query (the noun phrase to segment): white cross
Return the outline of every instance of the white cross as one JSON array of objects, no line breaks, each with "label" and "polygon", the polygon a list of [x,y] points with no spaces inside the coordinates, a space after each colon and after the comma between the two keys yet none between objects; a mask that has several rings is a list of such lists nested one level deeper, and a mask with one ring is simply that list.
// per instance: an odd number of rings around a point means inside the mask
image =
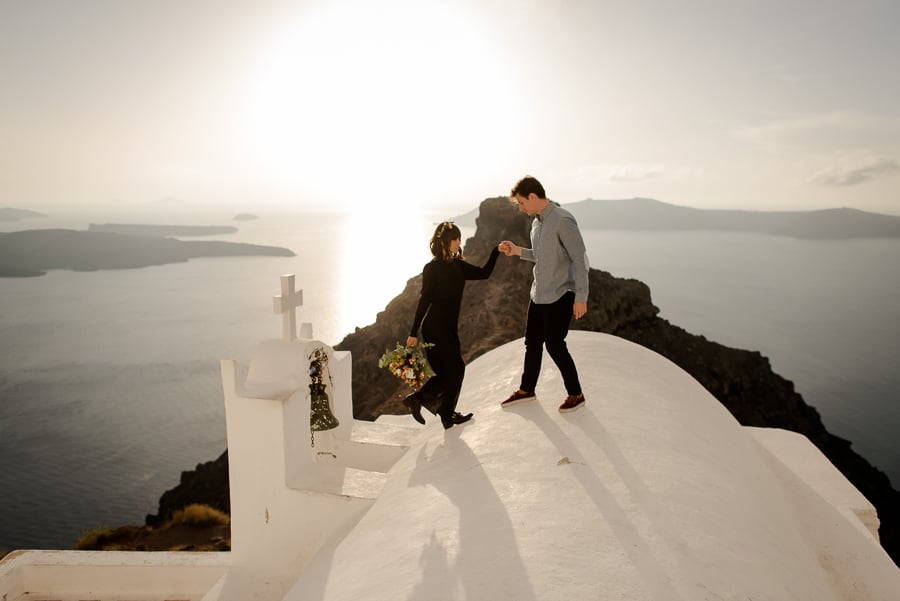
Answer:
[{"label": "white cross", "polygon": [[[281,294],[273,297],[273,307],[275,314],[282,314],[282,335],[284,340],[296,340],[296,318],[295,309],[303,304],[303,290],[295,290],[295,274],[281,275]],[[312,323],[302,323],[301,328],[301,337],[308,339],[312,339]]]}]

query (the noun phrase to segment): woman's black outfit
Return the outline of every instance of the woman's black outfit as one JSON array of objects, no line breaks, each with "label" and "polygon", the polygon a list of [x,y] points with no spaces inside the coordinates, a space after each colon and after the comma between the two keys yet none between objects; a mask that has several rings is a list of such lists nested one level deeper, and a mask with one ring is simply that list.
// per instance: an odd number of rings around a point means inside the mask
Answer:
[{"label": "woman's black outfit", "polygon": [[453,426],[455,411],[464,376],[465,368],[458,333],[458,321],[465,281],[486,279],[491,275],[499,254],[498,248],[494,248],[487,262],[481,267],[474,266],[460,259],[445,261],[435,259],[424,266],[421,293],[411,330],[410,336],[415,337],[421,325],[424,341],[435,345],[425,350],[428,361],[435,373],[418,392],[411,395],[423,406],[440,416],[445,427]]}]

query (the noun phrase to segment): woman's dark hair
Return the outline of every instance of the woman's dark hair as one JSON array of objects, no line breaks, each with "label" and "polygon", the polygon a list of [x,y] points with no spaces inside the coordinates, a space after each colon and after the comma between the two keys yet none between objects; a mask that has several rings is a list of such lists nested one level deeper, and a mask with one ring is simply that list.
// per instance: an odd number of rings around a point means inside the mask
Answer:
[{"label": "woman's dark hair", "polygon": [[450,254],[450,242],[454,240],[461,239],[461,231],[452,221],[443,222],[438,225],[430,242],[430,248],[433,255],[437,260],[449,261],[455,258],[463,258],[461,248],[455,256]]},{"label": "woman's dark hair", "polygon": [[535,178],[531,176],[526,176],[515,184],[511,191],[511,199],[515,200],[516,195],[520,195],[527,198],[530,193],[535,193],[538,198],[542,199],[546,199],[546,194],[544,189],[540,182]]}]

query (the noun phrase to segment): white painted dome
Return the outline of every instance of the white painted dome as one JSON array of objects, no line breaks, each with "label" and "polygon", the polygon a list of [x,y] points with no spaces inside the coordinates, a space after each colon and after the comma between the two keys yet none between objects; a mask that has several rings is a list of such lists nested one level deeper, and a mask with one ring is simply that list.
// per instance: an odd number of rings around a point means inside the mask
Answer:
[{"label": "white painted dome", "polygon": [[[614,336],[573,331],[567,340],[580,372],[588,404],[578,412],[562,414],[556,408],[566,394],[557,370],[546,354],[535,401],[502,410],[498,403],[518,386],[524,347],[521,339],[484,355],[468,366],[458,410],[476,413],[473,421],[445,432],[434,417],[391,471],[382,494],[349,534],[321,550],[286,596],[285,600],[563,600],[612,599],[672,601],[710,599],[761,600],[897,599],[900,572],[856,516],[872,508],[805,439],[787,431],[774,435],[808,454],[801,464],[784,455],[780,461],[754,429],[742,428],[720,403],[679,367],[645,348]],[[826,466],[811,483],[798,476],[810,462]]]}]

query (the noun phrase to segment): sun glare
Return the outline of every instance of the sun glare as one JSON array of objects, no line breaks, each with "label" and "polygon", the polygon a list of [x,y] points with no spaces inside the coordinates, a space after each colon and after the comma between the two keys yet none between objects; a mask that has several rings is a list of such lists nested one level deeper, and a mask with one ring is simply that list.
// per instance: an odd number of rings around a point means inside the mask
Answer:
[{"label": "sun glare", "polygon": [[428,242],[435,226],[432,220],[417,211],[405,212],[402,219],[388,212],[355,211],[347,219],[340,252],[339,285],[341,291],[337,308],[340,331],[351,332],[355,326],[373,322],[376,316],[394,296],[402,292],[408,279],[421,272],[423,265],[431,258]]},{"label": "sun glare", "polygon": [[433,191],[438,181],[460,174],[474,178],[489,168],[501,167],[498,149],[508,142],[518,118],[508,103],[510,91],[502,56],[479,31],[476,20],[431,0],[416,2],[354,2],[324,3],[305,9],[281,29],[264,57],[248,103],[246,128],[249,147],[262,177],[311,197],[346,207],[356,206],[373,189],[389,190],[396,201]]}]

